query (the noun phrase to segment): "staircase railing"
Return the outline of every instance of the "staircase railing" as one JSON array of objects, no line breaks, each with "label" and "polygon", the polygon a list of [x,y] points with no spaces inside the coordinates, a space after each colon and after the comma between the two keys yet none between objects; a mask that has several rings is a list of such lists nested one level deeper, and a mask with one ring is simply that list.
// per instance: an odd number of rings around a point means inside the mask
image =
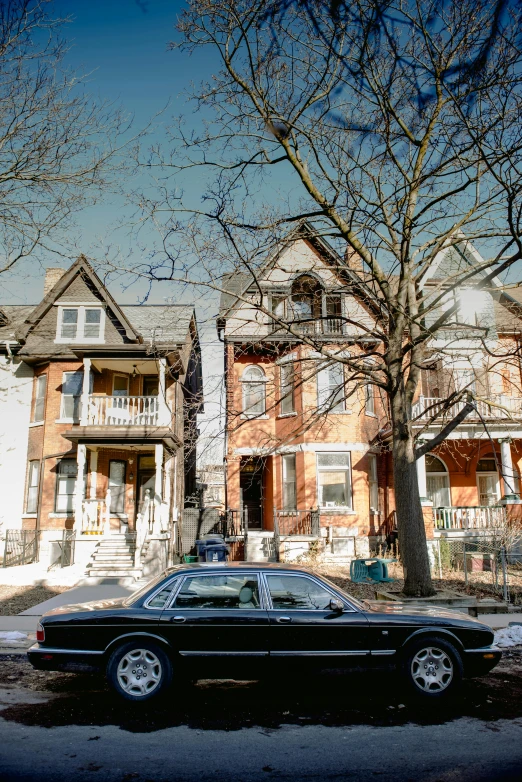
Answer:
[{"label": "staircase railing", "polygon": [[137,515],[136,524],[136,538],[135,561],[135,567],[141,567],[142,554],[143,548],[148,535],[152,533],[153,517],[153,505],[150,498],[150,489],[145,489],[145,497],[140,511]]}]

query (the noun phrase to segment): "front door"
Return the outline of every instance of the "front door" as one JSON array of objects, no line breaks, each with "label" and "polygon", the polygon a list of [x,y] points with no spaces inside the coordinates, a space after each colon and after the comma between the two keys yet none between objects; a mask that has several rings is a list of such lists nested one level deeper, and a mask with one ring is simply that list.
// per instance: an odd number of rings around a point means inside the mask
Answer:
[{"label": "front door", "polygon": [[279,658],[293,658],[297,657],[313,659],[335,666],[349,666],[357,663],[357,659],[369,655],[369,624],[365,615],[347,604],[344,611],[333,611],[330,607],[330,600],[340,598],[313,577],[299,574],[281,574],[268,570],[265,574],[271,605],[269,609],[270,633],[270,655]]},{"label": "front door", "polygon": [[136,505],[136,514],[143,513],[146,496],[146,490],[149,490],[149,498],[151,513],[154,507],[155,485],[155,470],[139,470],[137,477],[137,487],[138,501]]},{"label": "front door", "polygon": [[247,515],[249,529],[262,529],[262,506],[263,502],[262,481],[262,464],[256,461],[249,460],[241,469],[240,474],[240,485],[241,507],[242,511]]},{"label": "front door", "polygon": [[[173,605],[163,611],[160,621],[162,634],[184,658],[214,658],[214,662],[244,662],[252,658],[268,658],[268,613],[262,605],[258,574],[241,572],[235,573],[192,574],[185,577]],[[251,676],[255,679],[255,667]]]},{"label": "front door", "polygon": [[487,506],[496,505],[499,499],[498,484],[498,476],[495,472],[491,474],[479,474],[478,477],[479,503],[480,506]]}]

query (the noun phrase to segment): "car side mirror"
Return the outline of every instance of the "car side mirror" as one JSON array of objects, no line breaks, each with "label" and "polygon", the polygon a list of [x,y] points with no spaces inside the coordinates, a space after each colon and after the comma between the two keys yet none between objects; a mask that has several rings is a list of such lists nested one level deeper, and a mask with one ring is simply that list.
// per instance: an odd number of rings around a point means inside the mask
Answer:
[{"label": "car side mirror", "polygon": [[334,598],[333,597],[330,601],[330,609],[333,611],[338,612],[342,612],[344,609],[344,605],[342,601],[338,599]]}]

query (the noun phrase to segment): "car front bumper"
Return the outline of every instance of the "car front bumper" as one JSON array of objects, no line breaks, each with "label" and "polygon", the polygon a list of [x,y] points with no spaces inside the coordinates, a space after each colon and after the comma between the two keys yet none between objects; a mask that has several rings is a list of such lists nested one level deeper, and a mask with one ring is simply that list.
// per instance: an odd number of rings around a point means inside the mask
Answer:
[{"label": "car front bumper", "polygon": [[497,646],[491,646],[474,649],[464,649],[462,655],[465,675],[473,677],[483,675],[492,670],[498,663],[502,656],[502,652]]}]

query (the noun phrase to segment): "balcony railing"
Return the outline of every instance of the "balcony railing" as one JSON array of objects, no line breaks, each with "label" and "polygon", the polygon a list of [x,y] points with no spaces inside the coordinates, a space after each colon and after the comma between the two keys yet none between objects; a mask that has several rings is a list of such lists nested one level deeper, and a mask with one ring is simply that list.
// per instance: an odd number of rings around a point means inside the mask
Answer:
[{"label": "balcony railing", "polygon": [[339,317],[327,317],[323,318],[296,321],[291,324],[296,331],[306,335],[321,335],[326,336],[343,334],[343,318]]},{"label": "balcony railing", "polygon": [[[476,410],[471,411],[465,420],[476,420],[482,418],[491,420],[522,419],[522,397],[513,397],[505,395],[498,395],[490,397],[493,404],[480,401],[475,402]],[[446,408],[444,399],[432,397],[421,396],[412,408],[412,418],[420,420],[443,417],[449,420],[455,417],[466,405],[466,401],[462,400]]]},{"label": "balcony railing", "polygon": [[168,408],[160,405],[160,398],[156,396],[121,396],[89,395],[87,425],[100,426],[147,426],[168,425]]},{"label": "balcony railing", "polygon": [[455,507],[438,507],[433,509],[434,517],[434,525],[436,529],[443,530],[470,530],[493,529],[501,527],[506,522],[506,509],[502,506],[457,506]]}]

